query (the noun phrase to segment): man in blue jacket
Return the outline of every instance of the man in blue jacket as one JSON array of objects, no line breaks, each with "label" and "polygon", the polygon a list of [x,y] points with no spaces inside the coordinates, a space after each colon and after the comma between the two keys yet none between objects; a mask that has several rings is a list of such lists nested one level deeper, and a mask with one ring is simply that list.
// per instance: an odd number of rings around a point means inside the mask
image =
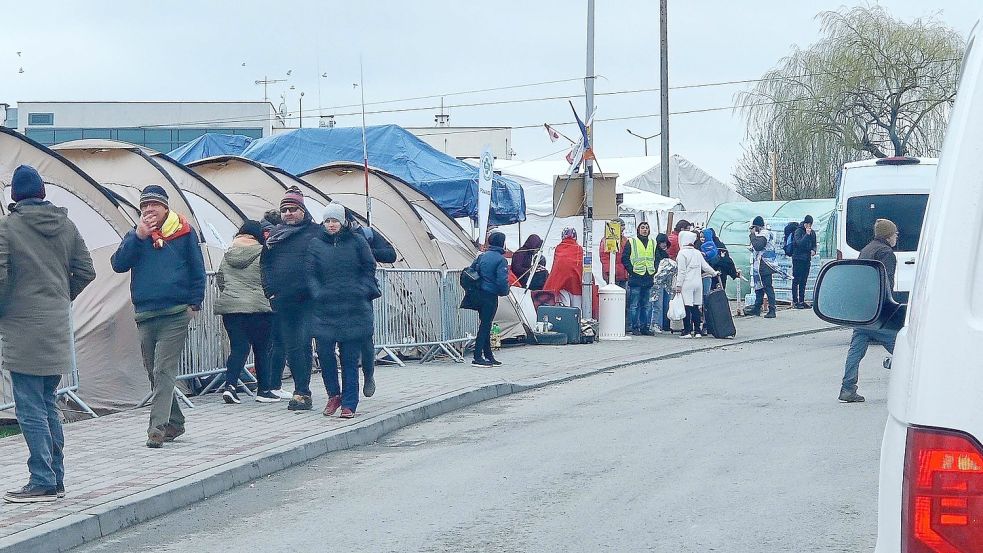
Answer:
[{"label": "man in blue jacket", "polygon": [[813,224],[813,219],[811,215],[806,215],[803,221],[795,231],[792,238],[792,266],[793,272],[792,295],[792,301],[794,309],[808,309],[812,307],[805,302],[805,290],[811,268],[811,258],[815,255],[817,248],[817,241],[815,233],[812,228]]},{"label": "man in blue jacket", "polygon": [[267,240],[267,248],[261,255],[262,281],[265,294],[270,302],[279,324],[283,344],[294,382],[294,393],[288,405],[288,411],[312,410],[311,386],[312,354],[310,324],[311,313],[310,296],[304,272],[306,255],[311,239],[320,234],[323,229],[313,219],[305,205],[303,193],[296,187],[290,187],[280,202],[280,212],[283,223],[274,228]]},{"label": "man in blue jacket", "polygon": [[149,185],[142,191],[140,199],[141,218],[135,229],[127,233],[111,260],[112,268],[118,273],[131,272],[131,294],[137,326],[140,336],[143,361],[152,385],[152,402],[147,447],[160,448],[165,441],[171,441],[185,432],[185,418],[173,393],[192,314],[200,310],[204,297],[206,281],[205,270],[198,235],[185,217],[169,209],[167,193],[161,186]]},{"label": "man in blue jacket", "polygon": [[479,274],[480,280],[479,286],[473,293],[479,317],[479,326],[475,342],[474,359],[471,366],[484,367],[499,366],[503,364],[493,356],[490,339],[494,316],[497,312],[499,297],[509,295],[508,265],[504,257],[505,235],[500,232],[491,232],[488,237],[488,247],[472,264]]}]

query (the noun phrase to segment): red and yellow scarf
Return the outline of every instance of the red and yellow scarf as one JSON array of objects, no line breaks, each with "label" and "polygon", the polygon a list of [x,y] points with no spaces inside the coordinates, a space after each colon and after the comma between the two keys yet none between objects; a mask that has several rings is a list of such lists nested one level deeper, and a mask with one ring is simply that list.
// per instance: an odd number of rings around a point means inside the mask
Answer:
[{"label": "red and yellow scarf", "polygon": [[173,211],[169,211],[167,216],[160,229],[156,229],[151,232],[151,237],[154,248],[159,249],[164,247],[165,243],[190,233],[192,227],[184,216],[178,214]]}]

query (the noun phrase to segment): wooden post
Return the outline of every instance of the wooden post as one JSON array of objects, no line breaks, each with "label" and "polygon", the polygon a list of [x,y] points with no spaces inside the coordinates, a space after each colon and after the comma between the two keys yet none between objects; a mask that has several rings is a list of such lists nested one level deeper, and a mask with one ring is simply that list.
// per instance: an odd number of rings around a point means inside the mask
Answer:
[{"label": "wooden post", "polygon": [[777,198],[777,153],[774,151],[770,151],[769,154],[771,167],[772,201],[775,201]]}]

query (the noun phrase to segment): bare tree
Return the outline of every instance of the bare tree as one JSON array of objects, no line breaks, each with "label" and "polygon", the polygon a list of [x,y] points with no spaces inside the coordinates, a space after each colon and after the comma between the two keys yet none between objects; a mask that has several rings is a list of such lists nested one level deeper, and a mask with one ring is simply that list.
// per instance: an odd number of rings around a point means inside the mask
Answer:
[{"label": "bare tree", "polygon": [[[830,197],[836,173],[843,162],[862,158],[910,155],[937,156],[956,89],[959,66],[965,45],[960,35],[933,17],[904,21],[892,17],[883,7],[874,5],[822,12],[817,16],[824,37],[806,49],[796,48],[752,88],[737,95],[739,108],[747,119],[749,141],[734,178],[745,193],[759,198],[765,188],[769,199],[771,190],[768,151],[776,151],[779,157],[780,198]],[[760,180],[766,169],[768,178]]]}]

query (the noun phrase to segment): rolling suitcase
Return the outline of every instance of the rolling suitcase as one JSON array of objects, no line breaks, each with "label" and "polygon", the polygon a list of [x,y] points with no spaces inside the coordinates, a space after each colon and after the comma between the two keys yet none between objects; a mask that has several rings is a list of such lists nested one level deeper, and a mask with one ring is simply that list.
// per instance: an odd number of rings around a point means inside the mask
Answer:
[{"label": "rolling suitcase", "polygon": [[[736,330],[729,305],[729,301],[725,291],[721,285],[712,290],[705,298],[704,309],[704,315],[706,322],[707,331],[716,338],[728,338],[736,336]],[[718,276],[718,285],[721,282]]]},{"label": "rolling suitcase", "polygon": [[565,334],[567,337],[567,344],[577,344],[581,343],[581,317],[580,309],[575,307],[547,306],[544,305],[537,308],[537,322],[545,321],[552,324],[552,331]]}]

